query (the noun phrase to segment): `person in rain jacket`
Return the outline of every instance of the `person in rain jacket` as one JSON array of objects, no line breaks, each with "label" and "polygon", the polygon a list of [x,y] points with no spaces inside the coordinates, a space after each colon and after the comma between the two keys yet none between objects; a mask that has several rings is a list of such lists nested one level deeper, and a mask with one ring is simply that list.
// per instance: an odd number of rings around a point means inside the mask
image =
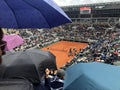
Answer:
[{"label": "person in rain jacket", "polygon": [[65,71],[62,69],[58,69],[56,75],[54,76],[50,76],[50,71],[51,70],[47,69],[46,69],[45,73],[46,71],[45,82],[45,86],[50,90],[63,90],[64,81]]}]

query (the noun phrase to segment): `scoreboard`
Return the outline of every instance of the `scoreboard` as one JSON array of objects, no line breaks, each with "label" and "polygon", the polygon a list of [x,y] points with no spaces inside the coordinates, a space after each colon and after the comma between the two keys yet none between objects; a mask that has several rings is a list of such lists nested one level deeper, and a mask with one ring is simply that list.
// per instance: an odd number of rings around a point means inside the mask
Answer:
[{"label": "scoreboard", "polygon": [[91,14],[91,7],[80,7],[80,14]]}]

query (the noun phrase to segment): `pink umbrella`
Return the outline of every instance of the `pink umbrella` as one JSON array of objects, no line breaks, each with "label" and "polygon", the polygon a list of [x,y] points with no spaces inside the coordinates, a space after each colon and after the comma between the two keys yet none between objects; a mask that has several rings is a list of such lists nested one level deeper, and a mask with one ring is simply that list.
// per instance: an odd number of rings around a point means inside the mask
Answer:
[{"label": "pink umbrella", "polygon": [[4,50],[10,50],[14,48],[23,44],[24,43],[24,39],[18,35],[16,34],[12,34],[10,35],[4,35],[3,40],[7,42],[6,49]]}]

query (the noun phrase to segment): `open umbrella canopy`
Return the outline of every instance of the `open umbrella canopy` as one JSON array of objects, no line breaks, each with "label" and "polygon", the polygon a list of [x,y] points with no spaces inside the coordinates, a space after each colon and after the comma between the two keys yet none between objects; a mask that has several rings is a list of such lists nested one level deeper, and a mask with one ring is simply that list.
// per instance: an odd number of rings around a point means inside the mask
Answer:
[{"label": "open umbrella canopy", "polygon": [[71,21],[70,19],[58,5],[51,0],[1,0],[0,3],[0,27],[5,28],[49,28],[61,25],[61,24],[70,23]]},{"label": "open umbrella canopy", "polygon": [[115,66],[102,63],[94,62],[90,63],[80,63],[76,65],[72,66],[67,69],[66,74],[65,81],[64,90],[119,90],[120,88],[120,78],[119,80],[120,76],[120,68],[119,66]]},{"label": "open umbrella canopy", "polygon": [[7,55],[4,55],[3,58],[2,65],[6,66],[7,68],[5,72],[4,77],[5,78],[23,77],[27,79],[33,83],[38,83],[44,73],[45,69],[48,68],[52,69],[56,69],[56,65],[55,56],[51,53],[46,51],[42,51],[38,49],[29,49],[31,50],[22,51],[15,53],[11,53]]},{"label": "open umbrella canopy", "polygon": [[3,40],[7,42],[7,44],[5,50],[10,50],[14,48],[23,44],[24,43],[24,39],[18,35],[16,34],[12,34],[10,35],[4,35]]}]

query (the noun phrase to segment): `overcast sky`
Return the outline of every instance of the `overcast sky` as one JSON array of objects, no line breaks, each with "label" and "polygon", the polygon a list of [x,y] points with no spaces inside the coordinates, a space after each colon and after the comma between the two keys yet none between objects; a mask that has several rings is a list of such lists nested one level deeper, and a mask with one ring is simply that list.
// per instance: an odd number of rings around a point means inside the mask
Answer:
[{"label": "overcast sky", "polygon": [[120,0],[53,0],[60,6],[62,6],[75,5],[85,4],[98,3],[111,2],[120,1]]}]

